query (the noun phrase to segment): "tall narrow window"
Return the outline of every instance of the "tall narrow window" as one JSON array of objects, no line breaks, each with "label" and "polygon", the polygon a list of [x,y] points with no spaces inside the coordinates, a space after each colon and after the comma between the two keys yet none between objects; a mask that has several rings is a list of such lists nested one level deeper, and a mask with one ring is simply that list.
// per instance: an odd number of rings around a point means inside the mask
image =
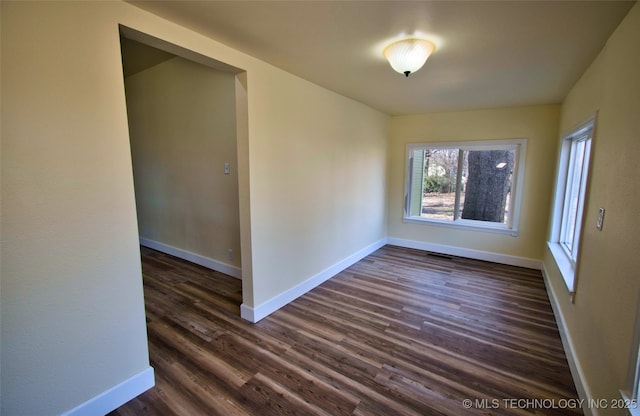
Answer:
[{"label": "tall narrow window", "polygon": [[554,208],[552,223],[551,238],[548,245],[553,255],[570,292],[575,292],[575,272],[579,254],[583,215],[588,176],[591,144],[595,118],[591,118],[563,138],[559,161]]},{"label": "tall narrow window", "polygon": [[523,168],[526,140],[500,140],[479,142],[410,144],[407,148],[407,168],[405,202],[405,222],[419,222],[464,228],[482,229],[490,231],[517,234],[520,187],[522,182]]},{"label": "tall narrow window", "polygon": [[632,416],[640,416],[640,330],[640,296],[636,308],[636,315],[633,340],[631,352],[629,360],[629,365],[626,385],[620,391],[623,400],[622,404],[626,407]]},{"label": "tall narrow window", "polygon": [[581,221],[584,204],[584,199],[588,166],[585,162],[585,158],[589,157],[590,135],[580,135],[582,136],[570,138],[569,155],[569,160],[567,172],[567,178],[562,216],[560,242],[574,263],[576,259],[578,250]]}]

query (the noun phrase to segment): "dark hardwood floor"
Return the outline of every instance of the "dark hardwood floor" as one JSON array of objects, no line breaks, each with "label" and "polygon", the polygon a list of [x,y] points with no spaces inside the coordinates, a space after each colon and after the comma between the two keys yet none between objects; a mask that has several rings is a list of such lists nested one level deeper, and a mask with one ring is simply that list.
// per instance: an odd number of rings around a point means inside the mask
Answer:
[{"label": "dark hardwood floor", "polygon": [[541,275],[538,271],[460,258],[448,258],[415,250],[386,246],[255,325],[240,320],[241,281],[149,249],[141,248],[151,365],[155,368],[156,386],[110,414],[114,416],[141,415],[440,415],[560,415],[583,414],[580,409],[566,409],[577,396]]}]

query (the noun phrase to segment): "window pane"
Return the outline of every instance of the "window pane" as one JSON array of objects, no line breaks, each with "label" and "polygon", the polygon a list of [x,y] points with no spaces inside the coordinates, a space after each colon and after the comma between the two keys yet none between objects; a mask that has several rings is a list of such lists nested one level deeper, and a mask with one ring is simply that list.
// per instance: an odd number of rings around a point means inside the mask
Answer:
[{"label": "window pane", "polygon": [[460,182],[458,186],[457,192],[459,195],[457,203],[457,210],[455,215],[455,219],[460,219],[464,205],[466,193],[466,186],[468,179],[468,151],[461,151],[462,159],[462,165],[463,166],[459,167],[460,171]]},{"label": "window pane", "polygon": [[561,242],[575,261],[579,224],[579,211],[580,197],[582,192],[583,172],[584,160],[586,145],[586,140],[574,140],[571,146],[567,176],[566,190],[561,233]]},{"label": "window pane", "polygon": [[416,149],[411,151],[410,160],[411,165],[410,168],[411,175],[410,180],[410,197],[411,197],[409,210],[411,216],[420,216],[422,211],[422,201],[425,165],[425,149]]},{"label": "window pane", "polygon": [[517,235],[517,230],[519,197],[513,194],[523,177],[524,155],[526,151],[526,139],[423,144],[411,144],[407,146],[407,170],[405,178],[404,218],[409,222],[433,222],[439,225],[448,225],[457,228],[484,229],[499,233]]},{"label": "window pane", "polygon": [[577,278],[577,264],[580,249],[579,244],[581,233],[589,164],[591,143],[596,117],[595,114],[562,138],[553,209],[553,215],[551,219],[551,231],[548,246],[570,293],[574,294],[576,290]]},{"label": "window pane", "polygon": [[501,223],[507,223],[509,214],[509,202],[511,193],[515,155],[515,150],[482,150],[480,151],[466,151],[466,177],[464,177],[464,199],[461,215],[461,219],[476,220]]},{"label": "window pane", "polygon": [[459,149],[449,148],[451,149],[427,149],[425,157],[424,186],[422,213],[423,217],[434,219],[450,220],[454,219],[456,192],[456,186],[458,167],[458,159]]}]

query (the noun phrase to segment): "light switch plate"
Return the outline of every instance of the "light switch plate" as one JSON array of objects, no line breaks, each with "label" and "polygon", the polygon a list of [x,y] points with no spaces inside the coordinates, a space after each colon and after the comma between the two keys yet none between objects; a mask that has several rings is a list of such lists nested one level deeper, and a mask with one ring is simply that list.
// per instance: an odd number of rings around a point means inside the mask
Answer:
[{"label": "light switch plate", "polygon": [[603,227],[604,216],[605,214],[605,209],[603,208],[599,208],[598,218],[597,221],[596,226],[598,230],[602,231]]}]

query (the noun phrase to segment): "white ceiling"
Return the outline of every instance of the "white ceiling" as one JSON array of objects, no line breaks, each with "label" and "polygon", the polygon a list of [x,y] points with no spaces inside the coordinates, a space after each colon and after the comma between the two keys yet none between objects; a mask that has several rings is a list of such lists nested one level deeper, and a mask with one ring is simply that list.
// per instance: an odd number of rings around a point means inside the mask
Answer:
[{"label": "white ceiling", "polygon": [[[392,115],[454,110],[550,103],[559,103],[602,48],[608,38],[634,3],[629,1],[315,1],[131,1],[137,6],[187,27],[317,84]],[[438,47],[422,69],[406,78],[392,70],[380,53],[386,43],[401,35],[420,33],[435,43]]]}]

